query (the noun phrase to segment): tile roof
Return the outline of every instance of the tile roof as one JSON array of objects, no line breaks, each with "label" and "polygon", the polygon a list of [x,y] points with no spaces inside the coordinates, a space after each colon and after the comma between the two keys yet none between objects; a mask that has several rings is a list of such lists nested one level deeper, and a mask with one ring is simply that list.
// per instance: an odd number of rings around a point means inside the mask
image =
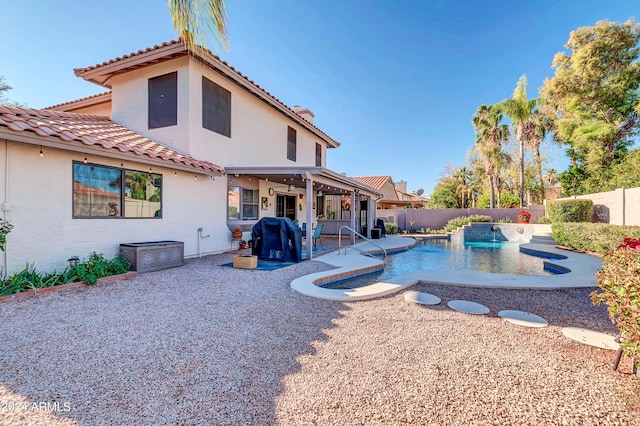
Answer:
[{"label": "tile roof", "polygon": [[206,49],[203,49],[203,54],[189,50],[181,40],[174,40],[142,50],[118,57],[102,63],[87,67],[74,69],[75,75],[105,87],[110,87],[109,82],[114,76],[122,74],[152,65],[188,55],[192,56],[208,67],[226,76],[243,88],[272,106],[320,137],[327,142],[329,147],[339,147],[340,144],[307,120],[303,118],[277,98],[223,60]]},{"label": "tile roof", "polygon": [[371,176],[351,177],[351,179],[355,180],[361,183],[370,187],[378,190],[382,190],[385,184],[390,181],[392,182],[391,176],[387,175],[382,176]]},{"label": "tile roof", "polygon": [[171,162],[207,173],[224,174],[223,168],[209,162],[196,160],[190,156],[175,151],[114,122],[108,117],[96,115],[82,114],[44,110],[29,109],[0,106],[0,129],[4,127],[15,132],[29,132],[43,138],[58,137],[64,150],[64,143],[79,142],[88,146],[95,146],[107,150],[116,149],[123,153],[131,153],[167,162]]},{"label": "tile roof", "polygon": [[45,108],[47,110],[60,110],[64,111],[66,107],[67,108],[76,104],[85,103],[92,103],[92,101],[107,101],[111,100],[111,91],[107,91],[78,99],[58,104],[50,106]]}]

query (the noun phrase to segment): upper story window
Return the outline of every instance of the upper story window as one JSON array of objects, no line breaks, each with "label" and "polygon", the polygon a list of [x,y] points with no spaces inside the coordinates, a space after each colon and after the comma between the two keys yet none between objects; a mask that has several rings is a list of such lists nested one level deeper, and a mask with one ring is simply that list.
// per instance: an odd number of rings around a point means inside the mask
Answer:
[{"label": "upper story window", "polygon": [[297,137],[297,133],[295,129],[288,127],[287,138],[287,159],[292,161],[296,161],[296,147],[297,143],[296,141]]},{"label": "upper story window", "polygon": [[322,148],[321,144],[317,143],[316,142],[315,159],[315,166],[320,167],[322,167]]},{"label": "upper story window", "polygon": [[102,218],[115,217],[138,218],[162,218],[162,212],[162,175],[138,171],[78,162],[73,162],[73,218]]},{"label": "upper story window", "polygon": [[148,125],[149,129],[177,125],[177,71],[171,73],[149,79],[148,84]]},{"label": "upper story window", "polygon": [[202,127],[210,130],[225,136],[231,137],[231,92],[202,76]]}]

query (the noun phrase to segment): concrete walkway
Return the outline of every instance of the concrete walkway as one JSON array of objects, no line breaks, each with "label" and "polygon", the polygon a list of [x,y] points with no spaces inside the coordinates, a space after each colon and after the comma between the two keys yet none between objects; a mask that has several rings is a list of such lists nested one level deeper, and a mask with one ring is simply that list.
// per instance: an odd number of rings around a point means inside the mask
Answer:
[{"label": "concrete walkway", "polygon": [[[512,289],[525,289],[548,290],[572,288],[596,287],[595,272],[603,266],[600,257],[558,249],[552,239],[534,239],[532,243],[522,244],[521,249],[566,256],[566,259],[550,259],[544,262],[571,271],[565,274],[532,276],[490,273],[486,272],[445,268],[432,270],[421,270],[395,277],[384,282],[379,282],[353,289],[326,289],[318,286],[322,283],[346,278],[378,270],[383,268],[382,260],[363,255],[357,250],[372,252],[380,250],[368,242],[362,242],[355,245],[358,250],[351,248],[337,252],[333,252],[313,259],[337,267],[335,269],[312,274],[298,278],[291,282],[291,287],[302,294],[327,300],[346,301],[364,300],[383,296],[394,293],[420,282],[460,286]],[[417,241],[413,238],[390,236],[374,241],[389,252],[406,250],[414,246]]]}]

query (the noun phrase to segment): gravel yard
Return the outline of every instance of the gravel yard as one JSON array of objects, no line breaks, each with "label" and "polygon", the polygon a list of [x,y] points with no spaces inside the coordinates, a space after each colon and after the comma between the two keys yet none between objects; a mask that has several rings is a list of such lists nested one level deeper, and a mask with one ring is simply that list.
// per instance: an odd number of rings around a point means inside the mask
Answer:
[{"label": "gravel yard", "polygon": [[[324,301],[303,296],[290,289],[289,282],[298,276],[331,268],[322,262],[308,261],[271,272],[238,270],[220,265],[231,261],[231,253],[189,260],[184,267],[140,275],[134,278],[0,303],[0,424],[51,425],[153,424],[280,425],[365,425],[373,424],[460,425],[635,425],[640,424],[640,380],[631,375],[631,361],[624,357],[618,372],[611,370],[615,352],[587,346],[563,337],[561,329],[567,326],[584,327],[616,335],[604,308],[594,308],[588,297],[590,290],[531,291],[479,289],[422,284],[409,288],[438,295],[443,303],[425,308],[405,301],[402,293],[369,301],[346,303]],[[546,318],[551,326],[536,329],[513,326],[495,315],[502,309],[524,310]],[[490,315],[478,316],[454,312],[446,307],[447,300],[462,299],[481,303],[492,309]]]}]

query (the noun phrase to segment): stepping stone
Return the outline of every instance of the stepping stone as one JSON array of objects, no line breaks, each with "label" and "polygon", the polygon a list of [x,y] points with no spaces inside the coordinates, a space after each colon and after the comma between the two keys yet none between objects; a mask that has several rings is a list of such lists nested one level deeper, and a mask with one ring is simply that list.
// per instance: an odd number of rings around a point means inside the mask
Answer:
[{"label": "stepping stone", "polygon": [[452,300],[447,302],[447,306],[453,310],[464,313],[481,315],[482,314],[487,314],[490,312],[489,308],[481,304],[475,302],[460,300]]},{"label": "stepping stone", "polygon": [[432,294],[414,291],[407,291],[404,295],[404,300],[411,302],[424,305],[435,305],[441,302],[440,298]]},{"label": "stepping stone", "polygon": [[509,323],[521,326],[528,327],[539,328],[548,326],[548,321],[540,316],[526,312],[514,310],[503,310],[498,312],[498,316],[499,316]]},{"label": "stepping stone", "polygon": [[582,343],[604,349],[613,350],[619,350],[619,344],[616,340],[616,337],[597,331],[575,327],[567,327],[562,329],[562,332],[564,336]]}]

